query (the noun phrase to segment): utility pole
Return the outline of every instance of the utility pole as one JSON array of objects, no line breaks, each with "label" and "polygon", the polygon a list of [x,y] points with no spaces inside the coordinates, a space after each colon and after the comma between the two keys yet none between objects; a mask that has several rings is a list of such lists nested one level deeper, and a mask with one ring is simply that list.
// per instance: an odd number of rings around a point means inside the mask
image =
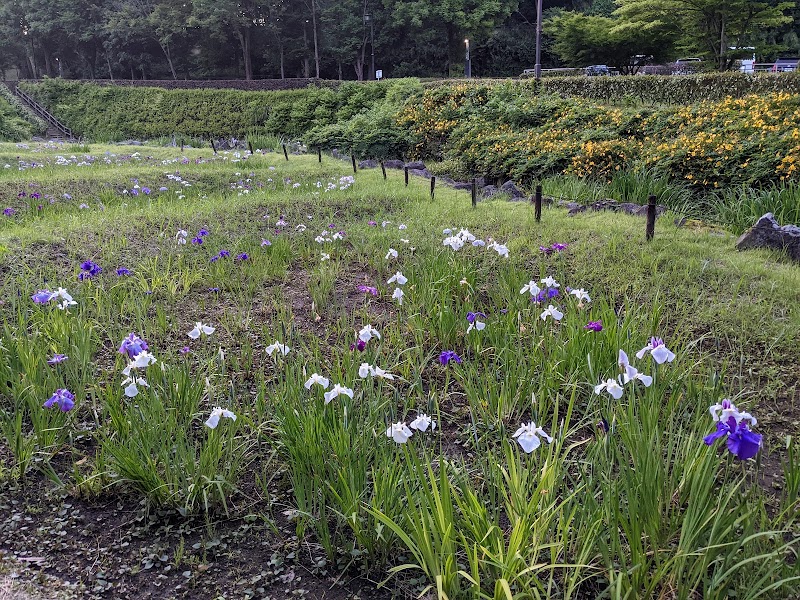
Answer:
[{"label": "utility pole", "polygon": [[471,78],[471,65],[470,50],[470,46],[469,39],[465,39],[466,52],[465,57],[465,76],[467,79]]},{"label": "utility pole", "polygon": [[537,15],[536,26],[535,61],[536,59],[535,68],[535,79],[538,81],[541,77],[541,44],[542,22],[542,8],[543,0],[537,0]]}]

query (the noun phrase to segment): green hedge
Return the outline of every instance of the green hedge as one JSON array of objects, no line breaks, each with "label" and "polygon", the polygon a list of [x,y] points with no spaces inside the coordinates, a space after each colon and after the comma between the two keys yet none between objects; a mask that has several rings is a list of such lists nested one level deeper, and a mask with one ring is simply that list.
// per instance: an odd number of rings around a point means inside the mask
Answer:
[{"label": "green hedge", "polygon": [[43,129],[40,125],[36,125],[23,117],[18,107],[11,104],[2,92],[2,88],[0,88],[0,141],[12,141],[16,142],[26,140],[37,134],[43,133]]},{"label": "green hedge", "polygon": [[175,134],[193,137],[241,137],[253,129],[288,137],[300,137],[313,127],[345,121],[387,99],[397,95],[396,90],[406,90],[419,84],[406,80],[377,83],[346,83],[335,89],[320,87],[274,92],[253,92],[233,90],[167,90],[159,88],[128,88],[55,80],[39,83],[24,83],[20,86],[37,99],[77,134],[95,140],[151,139]]}]

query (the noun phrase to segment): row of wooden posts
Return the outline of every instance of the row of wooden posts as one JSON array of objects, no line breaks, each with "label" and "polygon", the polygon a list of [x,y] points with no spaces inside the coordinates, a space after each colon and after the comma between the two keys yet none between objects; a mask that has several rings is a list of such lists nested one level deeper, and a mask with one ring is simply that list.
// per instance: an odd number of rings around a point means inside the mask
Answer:
[{"label": "row of wooden posts", "polygon": [[[657,208],[655,195],[650,195],[648,199],[646,221],[646,241],[652,241],[654,234]],[[542,185],[537,185],[532,200],[534,207],[535,222],[541,222],[542,202]],[[471,199],[473,208],[477,208],[478,194],[477,179],[473,178],[471,182]],[[435,199],[436,176],[430,176],[430,199]],[[409,186],[409,168],[404,166],[404,177],[405,187]],[[351,153],[352,171],[357,174],[357,163],[354,153]],[[380,162],[383,178],[387,180],[387,172],[383,161]],[[282,144],[282,148],[285,159],[290,160],[286,144]],[[317,147],[318,162],[322,164],[322,152],[321,147]],[[249,152],[253,155],[253,148],[252,143],[248,141]],[[215,155],[217,151],[212,139],[211,146]],[[183,141],[180,149],[183,151]]]}]

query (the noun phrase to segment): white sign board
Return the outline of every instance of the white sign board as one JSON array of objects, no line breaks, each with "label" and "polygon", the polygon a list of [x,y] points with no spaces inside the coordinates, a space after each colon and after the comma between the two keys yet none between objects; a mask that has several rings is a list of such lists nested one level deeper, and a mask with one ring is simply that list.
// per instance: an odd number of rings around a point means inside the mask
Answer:
[{"label": "white sign board", "polygon": [[383,76],[383,74],[382,70],[376,70],[375,75],[377,80],[381,80]]}]

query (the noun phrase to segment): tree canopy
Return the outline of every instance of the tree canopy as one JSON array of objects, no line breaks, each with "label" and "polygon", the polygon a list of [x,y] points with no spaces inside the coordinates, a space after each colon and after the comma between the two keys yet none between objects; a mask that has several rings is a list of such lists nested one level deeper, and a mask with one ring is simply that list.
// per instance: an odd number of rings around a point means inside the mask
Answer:
[{"label": "tree canopy", "polygon": [[[473,76],[510,76],[533,67],[537,0],[81,0],[0,0],[0,72],[15,68],[21,77],[173,79],[313,77],[355,79],[371,78],[371,55],[385,76],[456,77],[464,72],[465,38],[470,40]],[[737,58],[754,51],[766,60],[783,52],[800,55],[799,11],[793,2],[778,0],[545,0],[543,67],[609,64],[625,72],[635,71],[644,61],[667,61],[683,55],[699,56],[719,70],[732,69]]]}]

